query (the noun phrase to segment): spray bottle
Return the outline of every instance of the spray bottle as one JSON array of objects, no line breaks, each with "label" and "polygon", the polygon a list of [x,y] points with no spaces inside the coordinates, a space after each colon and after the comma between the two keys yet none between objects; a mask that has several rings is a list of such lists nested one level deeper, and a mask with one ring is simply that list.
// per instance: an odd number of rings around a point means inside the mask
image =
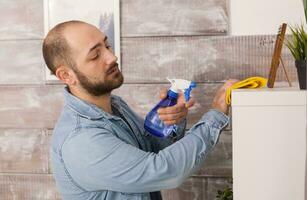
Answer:
[{"label": "spray bottle", "polygon": [[171,86],[169,90],[168,89],[167,97],[159,102],[148,114],[146,117],[144,125],[145,130],[146,130],[153,135],[158,137],[162,137],[164,138],[168,136],[173,132],[176,132],[178,126],[174,125],[165,125],[162,120],[160,120],[157,110],[162,107],[166,107],[175,105],[177,103],[178,95],[178,94],[181,90],[184,94],[185,99],[187,102],[190,98],[190,94],[192,90],[192,89],[196,87],[196,83],[193,81],[189,81],[181,79],[172,79],[166,78],[171,82]]}]

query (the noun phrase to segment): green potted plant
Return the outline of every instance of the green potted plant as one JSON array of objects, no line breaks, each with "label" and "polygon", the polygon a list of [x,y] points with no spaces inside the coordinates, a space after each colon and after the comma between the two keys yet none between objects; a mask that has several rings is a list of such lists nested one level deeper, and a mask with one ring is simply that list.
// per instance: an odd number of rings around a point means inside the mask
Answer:
[{"label": "green potted plant", "polygon": [[222,191],[220,190],[218,190],[218,192],[217,197],[216,195],[217,200],[233,200],[233,193],[232,188],[228,187]]},{"label": "green potted plant", "polygon": [[300,89],[306,89],[306,82],[307,84],[306,77],[307,73],[306,69],[307,63],[307,34],[304,29],[304,25],[300,25],[302,26],[290,27],[292,33],[292,37],[291,38],[287,40],[286,45],[289,49],[295,60],[295,65],[297,69],[298,78],[299,82]]},{"label": "green potted plant", "polygon": [[[295,60],[295,65],[297,69],[298,78],[299,82],[300,89],[306,89],[307,81],[306,79],[307,75],[307,69],[306,71],[307,65],[307,34],[306,32],[303,24],[299,25],[301,26],[290,27],[292,35],[293,36],[289,38],[291,39],[286,40],[286,45],[289,49]],[[307,23],[307,0],[303,0],[305,16],[306,21]]]}]

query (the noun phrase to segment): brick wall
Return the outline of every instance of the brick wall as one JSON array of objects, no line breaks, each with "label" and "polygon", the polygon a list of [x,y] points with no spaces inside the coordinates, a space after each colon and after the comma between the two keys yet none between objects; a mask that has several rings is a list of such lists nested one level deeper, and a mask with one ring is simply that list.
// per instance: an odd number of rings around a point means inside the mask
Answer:
[{"label": "brick wall", "polygon": [[[188,117],[189,127],[199,119],[203,113],[208,110],[216,89],[228,78],[242,79],[254,75],[267,76],[275,40],[275,36],[246,36],[236,37],[228,35],[228,9],[226,0],[154,0],[121,0],[121,36],[122,70],[125,77],[125,84],[113,93],[121,96],[139,113],[144,116],[158,101],[158,92],[160,88],[168,86],[165,77],[170,76],[184,78],[197,81],[198,86],[194,93],[197,102]],[[45,200],[61,199],[55,188],[50,165],[49,147],[53,128],[63,104],[62,90],[63,84],[47,84],[45,80],[44,62],[42,57],[41,48],[43,36],[43,0],[1,0],[0,5],[0,117],[0,199]],[[213,200],[218,189],[222,189],[231,184],[232,170],[232,150],[231,125],[222,134],[218,145],[208,158],[203,168],[186,181],[178,188],[171,190],[163,191],[164,199],[169,200],[173,199],[180,200],[190,199]],[[283,58],[292,80],[296,80],[296,73],[293,61],[288,51],[284,47]],[[277,79],[279,81],[285,80],[280,69]]]}]

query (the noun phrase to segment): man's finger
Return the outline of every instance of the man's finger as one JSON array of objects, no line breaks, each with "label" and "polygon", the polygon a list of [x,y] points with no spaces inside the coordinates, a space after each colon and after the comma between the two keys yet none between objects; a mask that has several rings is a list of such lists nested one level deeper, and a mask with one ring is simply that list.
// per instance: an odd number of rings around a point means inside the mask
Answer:
[{"label": "man's finger", "polygon": [[224,85],[226,86],[224,87],[228,87],[226,88],[230,87],[236,83],[240,81],[237,79],[230,79],[226,81]]},{"label": "man's finger", "polygon": [[184,110],[185,108],[185,104],[183,103],[177,103],[176,105],[164,108],[160,108],[158,111],[159,114],[171,114],[178,113]]},{"label": "man's finger", "polygon": [[167,125],[172,125],[177,124],[183,121],[184,118],[180,118],[182,119],[172,120],[162,122]]},{"label": "man's finger", "polygon": [[172,120],[168,121],[164,121],[163,123],[166,125],[173,125],[177,123],[179,123],[175,120]]},{"label": "man's finger", "polygon": [[159,118],[164,121],[175,120],[177,120],[183,118],[187,115],[187,109],[182,112],[177,113],[173,114],[165,114],[159,115]]},{"label": "man's finger", "polygon": [[186,108],[188,108],[192,107],[195,103],[195,99],[194,98],[190,98],[190,100],[189,101],[185,103]]},{"label": "man's finger", "polygon": [[160,99],[165,99],[167,96],[167,89],[164,88],[160,90],[160,95],[159,93]]}]

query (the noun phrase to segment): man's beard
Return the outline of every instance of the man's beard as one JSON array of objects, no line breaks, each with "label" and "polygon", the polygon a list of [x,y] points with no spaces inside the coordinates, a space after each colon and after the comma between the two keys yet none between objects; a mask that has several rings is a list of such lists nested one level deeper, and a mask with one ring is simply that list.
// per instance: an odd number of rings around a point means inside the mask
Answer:
[{"label": "man's beard", "polygon": [[94,96],[100,96],[111,93],[112,90],[117,88],[121,86],[123,84],[124,78],[121,72],[120,71],[110,80],[106,78],[104,82],[103,81],[93,82],[88,79],[84,74],[77,69],[74,69],[74,71],[82,87],[90,94]]}]

